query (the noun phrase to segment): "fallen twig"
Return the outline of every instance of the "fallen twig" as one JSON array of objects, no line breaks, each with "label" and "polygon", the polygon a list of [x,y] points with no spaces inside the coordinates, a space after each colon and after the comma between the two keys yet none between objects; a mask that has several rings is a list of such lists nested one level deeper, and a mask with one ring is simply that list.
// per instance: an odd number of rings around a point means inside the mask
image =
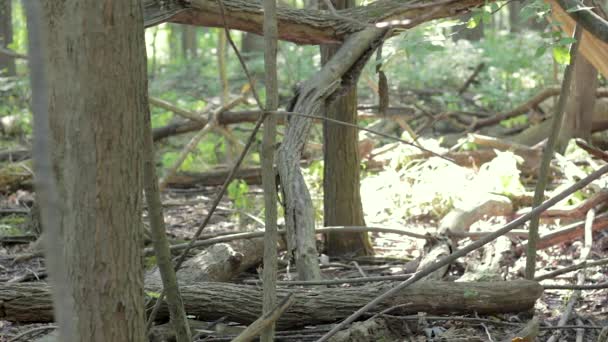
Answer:
[{"label": "fallen twig", "polygon": [[[335,226],[333,227],[325,227],[316,229],[314,233],[321,234],[338,231],[343,232],[375,232],[399,234],[405,236],[418,239],[428,239],[427,235],[424,235],[401,229],[380,227],[348,226]],[[256,238],[264,236],[264,231],[257,231],[255,232],[250,232],[230,234],[216,237],[204,240],[195,241],[193,240],[187,243],[171,245],[171,251],[177,251],[185,249],[187,247],[198,247],[209,246],[218,243],[241,239],[247,239]],[[153,250],[147,247],[144,251],[144,255],[149,256],[153,254]],[[280,230],[278,234],[285,234],[285,230]]]},{"label": "fallen twig", "polygon": [[560,275],[578,270],[583,268],[587,268],[597,266],[608,265],[608,258],[604,258],[606,259],[601,259],[596,261],[590,262],[585,261],[560,269],[544,274],[535,277],[534,280],[539,282],[543,280],[550,279]]},{"label": "fallen twig", "polygon": [[[381,276],[374,276],[354,278],[324,280],[295,281],[277,281],[275,284],[285,286],[306,286],[329,285],[351,284],[360,283],[380,282],[387,281],[399,281],[406,280],[411,278],[412,274],[405,274],[403,275]],[[262,284],[262,281],[258,280],[244,280],[243,283],[247,284],[258,285]]]}]

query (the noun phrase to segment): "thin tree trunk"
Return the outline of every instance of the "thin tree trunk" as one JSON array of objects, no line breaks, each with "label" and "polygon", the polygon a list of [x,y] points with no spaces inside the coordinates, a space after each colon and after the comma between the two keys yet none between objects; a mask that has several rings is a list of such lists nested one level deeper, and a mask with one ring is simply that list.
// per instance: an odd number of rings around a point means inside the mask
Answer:
[{"label": "thin tree trunk", "polygon": [[[8,48],[13,41],[12,18],[12,0],[2,0],[0,3],[0,47]],[[14,57],[1,53],[0,54],[0,75],[8,76],[12,76],[16,74],[15,61]]]},{"label": "thin tree trunk", "polygon": [[196,33],[196,27],[189,25],[182,25],[182,57],[185,59],[191,59],[196,58],[197,54]]},{"label": "thin tree trunk", "polygon": [[[275,150],[277,119],[276,115],[272,115],[264,122],[264,133],[262,145],[262,175],[264,192],[265,214],[265,225],[263,282],[263,314],[268,315],[274,310],[277,300],[276,291],[277,269],[277,244],[278,240],[276,175],[274,164],[274,154]],[[264,13],[265,67],[266,111],[276,111],[278,106],[278,86],[277,63],[278,30],[276,16],[276,0],[264,0]],[[275,332],[275,323],[271,323],[263,332],[260,338],[262,342],[273,342]]]},{"label": "thin tree trunk", "polygon": [[566,105],[563,125],[556,146],[556,151],[560,153],[564,152],[571,138],[576,138],[589,139],[591,134],[593,114],[595,105],[598,82],[597,71],[593,65],[583,56],[579,49],[573,72],[574,76],[571,92]]},{"label": "thin tree trunk", "polygon": [[[539,173],[538,181],[535,188],[535,192],[533,202],[533,207],[537,207],[542,203],[544,196],[544,192],[548,183],[549,169],[550,162],[554,153],[557,140],[562,123],[566,102],[570,95],[574,70],[573,69],[577,62],[578,51],[583,31],[582,27],[576,25],[573,36],[575,40],[570,49],[570,64],[566,66],[559,101],[552,119],[552,127],[544,150]],[[540,214],[533,216],[530,221],[529,230],[525,276],[528,280],[534,278],[536,263],[537,242],[539,238],[538,229],[539,226]]]},{"label": "thin tree trunk", "polygon": [[[144,119],[147,103],[146,64],[142,9],[139,0],[116,2],[111,5],[95,0],[42,0],[42,30],[45,35],[41,45],[45,52],[47,87],[51,90],[47,104],[51,136],[50,147],[53,158],[54,181],[58,191],[58,234],[47,237],[47,242],[56,242],[61,245],[47,245],[48,259],[63,270],[51,269],[56,291],[69,298],[68,311],[57,314],[63,335],[60,341],[144,341],[144,330],[141,202],[142,182],[142,158]],[[72,330],[62,328],[71,325]]]},{"label": "thin tree trunk", "polygon": [[[303,280],[320,278],[320,271],[317,258],[314,229],[315,225],[312,200],[299,166],[301,154],[313,121],[309,118],[298,116],[293,116],[289,120],[283,142],[277,151],[276,160],[283,193],[287,236],[288,254],[295,258],[298,275]],[[349,72],[352,78],[357,79],[357,66],[366,61],[377,45],[381,43],[386,33],[384,29],[368,28],[350,37],[324,67],[299,88],[295,103],[290,110],[297,113],[305,113],[309,115],[318,115],[325,100],[336,93],[341,84],[340,80]]]},{"label": "thin tree trunk", "polygon": [[171,322],[176,333],[176,338],[177,342],[190,342],[192,339],[177,280],[175,270],[173,266],[169,244],[166,234],[162,203],[161,204],[159,185],[155,167],[154,148],[150,113],[148,109],[145,114],[144,141],[144,184],[150,224],[150,229],[157,261],[170,314]]}]

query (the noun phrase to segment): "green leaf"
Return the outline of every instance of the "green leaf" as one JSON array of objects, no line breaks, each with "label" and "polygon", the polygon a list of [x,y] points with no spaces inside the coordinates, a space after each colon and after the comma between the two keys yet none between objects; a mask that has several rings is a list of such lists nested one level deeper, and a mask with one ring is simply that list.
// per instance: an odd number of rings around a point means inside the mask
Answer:
[{"label": "green leaf", "polygon": [[485,12],[484,12],[482,16],[482,22],[485,24],[489,24],[491,21],[491,17],[492,19],[491,13]]},{"label": "green leaf", "polygon": [[478,26],[478,20],[477,15],[475,15],[471,17],[467,23],[466,27],[469,29],[472,29]]},{"label": "green leaf", "polygon": [[547,47],[546,45],[542,45],[537,48],[537,49],[534,56],[536,58],[538,58],[544,55],[547,49]]},{"label": "green leaf", "polygon": [[560,45],[568,45],[572,44],[577,40],[571,37],[562,37],[557,43]]},{"label": "green leaf", "polygon": [[553,56],[558,63],[564,65],[565,65],[569,64],[570,60],[570,56],[569,51],[566,47],[562,46],[554,46],[553,49]]},{"label": "green leaf", "polygon": [[156,292],[148,291],[146,291],[146,295],[152,298],[158,299],[159,297],[160,299],[160,293]]}]

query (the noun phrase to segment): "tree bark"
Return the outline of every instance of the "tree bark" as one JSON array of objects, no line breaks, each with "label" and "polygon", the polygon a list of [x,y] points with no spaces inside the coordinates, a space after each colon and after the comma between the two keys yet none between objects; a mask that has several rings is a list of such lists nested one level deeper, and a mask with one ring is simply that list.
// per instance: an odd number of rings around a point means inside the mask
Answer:
[{"label": "tree bark", "polygon": [[182,41],[182,56],[184,60],[193,59],[197,57],[197,52],[196,27],[189,25],[182,25],[181,29],[182,37],[181,35]]},{"label": "tree bark", "polygon": [[[431,314],[451,313],[456,314],[479,314],[519,312],[531,309],[543,292],[543,287],[536,282],[524,280],[474,283],[464,282],[423,281],[416,283],[383,302],[376,308],[378,311],[403,304],[403,309],[396,311],[401,314],[424,312]],[[320,288],[278,289],[278,297],[282,298],[293,292],[294,303],[276,323],[280,329],[335,322],[341,320],[380,294],[393,287],[393,283],[345,288]],[[188,284],[181,289],[187,314],[202,317],[206,320],[214,320],[226,316],[226,320],[247,324],[254,321],[260,316],[262,309],[262,290],[257,286],[210,282],[208,283]],[[48,322],[53,320],[49,289],[47,285],[39,283],[27,283],[25,284],[0,284],[1,319],[14,322]],[[162,320],[169,316],[164,304],[157,319]],[[145,287],[148,292],[158,292],[160,285],[151,284]]]},{"label": "tree bark", "polygon": [[567,101],[562,126],[562,130],[558,139],[556,147],[556,151],[563,154],[571,138],[580,138],[587,140],[591,137],[592,123],[598,83],[597,71],[593,65],[583,56],[580,50],[576,53],[579,55],[574,66],[574,78],[570,95]]},{"label": "tree bark", "polygon": [[[591,33],[585,30],[581,41],[581,47],[580,47],[582,54],[604,77],[608,77],[608,42],[600,39]],[[582,11],[577,11],[572,13],[568,13],[557,3],[563,0],[546,0],[551,4],[552,10],[551,19],[560,23],[560,28],[569,36],[573,34],[576,21],[570,16]]]},{"label": "tree bark", "polygon": [[[0,47],[9,48],[9,46],[13,41],[12,18],[12,0],[3,0],[0,4]],[[0,75],[9,76],[14,76],[16,73],[15,58],[4,53],[0,52]]]},{"label": "tree bark", "polygon": [[[299,166],[300,156],[306,141],[312,123],[312,119],[294,115],[289,121],[284,139],[277,153],[276,159],[284,198],[288,253],[295,257],[296,265],[300,279],[305,280],[319,279],[320,273],[316,253],[316,247],[314,233],[314,215],[311,198]],[[358,73],[376,47],[384,38],[386,31],[382,29],[369,28],[350,37],[328,63],[324,65],[322,69],[300,87],[295,103],[292,110],[297,113],[306,113],[310,115],[318,115],[324,102],[332,96],[336,96],[341,87],[355,86]]]},{"label": "tree bark", "polygon": [[110,3],[93,0],[49,0],[42,2],[42,30],[46,36],[41,42],[45,58],[47,86],[50,90],[48,104],[54,182],[57,186],[59,200],[59,233],[48,240],[57,239],[60,245],[47,245],[47,250],[54,250],[50,257],[63,268],[64,279],[56,272],[54,280],[70,303],[65,321],[59,323],[73,325],[74,334],[63,336],[62,341],[144,341],[142,241],[141,207],[142,203],[142,159],[144,116],[147,106],[146,60],[141,3],[137,0]]},{"label": "tree bark", "polygon": [[[277,127],[277,116],[270,115],[264,123],[264,132],[261,150],[262,162],[262,173],[264,194],[265,232],[264,238],[263,289],[263,315],[269,315],[274,311],[277,300],[276,287],[277,276],[278,240],[278,228],[277,223],[278,215],[277,204],[276,169],[274,165],[274,161]],[[264,62],[266,99],[265,100],[265,111],[276,111],[279,105],[278,86],[277,54],[278,46],[278,29],[276,16],[277,0],[264,0]],[[274,342],[275,330],[275,321],[262,331],[260,342]]]},{"label": "tree bark", "polygon": [[[279,6],[277,12],[279,31],[279,39],[302,44],[322,44],[343,42],[349,35],[369,27],[366,23],[372,24],[396,20],[401,22],[394,27],[409,28],[426,21],[453,16],[488,2],[483,0],[455,0],[415,2],[408,3],[392,0],[377,0],[365,6],[340,11],[340,18],[329,12],[311,9],[297,9]],[[195,0],[188,2],[173,0],[167,1],[143,0],[146,16],[146,27],[169,21],[176,23],[210,27],[224,27],[224,22],[218,0]],[[225,10],[227,28],[262,34],[263,11],[259,1],[234,0],[222,0]],[[344,17],[355,19],[349,21]]]},{"label": "tree bark", "polygon": [[[323,125],[324,151],[324,176],[323,180],[324,208],[324,226],[365,226],[365,223],[360,192],[360,157],[358,151],[358,129],[325,121]],[[327,243],[327,251],[329,255],[339,256],[347,254],[362,255],[373,255],[373,248],[366,232],[358,233],[344,233],[334,232],[326,235]],[[354,85],[347,93],[331,103],[325,102],[325,115],[329,118],[357,125],[357,89]],[[321,46],[322,63],[325,64],[337,51],[339,47],[332,45]],[[344,9],[355,6],[355,0],[338,0],[334,2],[335,9]]]}]

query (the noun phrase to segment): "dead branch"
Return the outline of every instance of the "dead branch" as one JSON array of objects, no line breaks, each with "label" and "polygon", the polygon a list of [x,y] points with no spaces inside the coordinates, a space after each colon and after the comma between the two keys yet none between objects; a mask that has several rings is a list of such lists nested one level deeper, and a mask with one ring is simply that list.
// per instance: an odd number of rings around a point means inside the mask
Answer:
[{"label": "dead branch", "polygon": [[599,266],[608,265],[608,258],[604,258],[606,259],[602,259],[590,262],[585,261],[566,267],[547,273],[536,276],[534,280],[539,282],[543,280],[550,279],[560,275],[578,270],[584,268]]},{"label": "dead branch", "polygon": [[[490,118],[477,120],[473,125],[472,130],[476,130],[480,128],[493,125],[510,118],[524,114],[531,110],[550,97],[559,95],[560,91],[560,87],[551,87],[543,90],[526,102],[509,111],[497,114],[497,115]],[[608,88],[597,89],[596,96],[599,97],[604,97],[608,96]]]}]

